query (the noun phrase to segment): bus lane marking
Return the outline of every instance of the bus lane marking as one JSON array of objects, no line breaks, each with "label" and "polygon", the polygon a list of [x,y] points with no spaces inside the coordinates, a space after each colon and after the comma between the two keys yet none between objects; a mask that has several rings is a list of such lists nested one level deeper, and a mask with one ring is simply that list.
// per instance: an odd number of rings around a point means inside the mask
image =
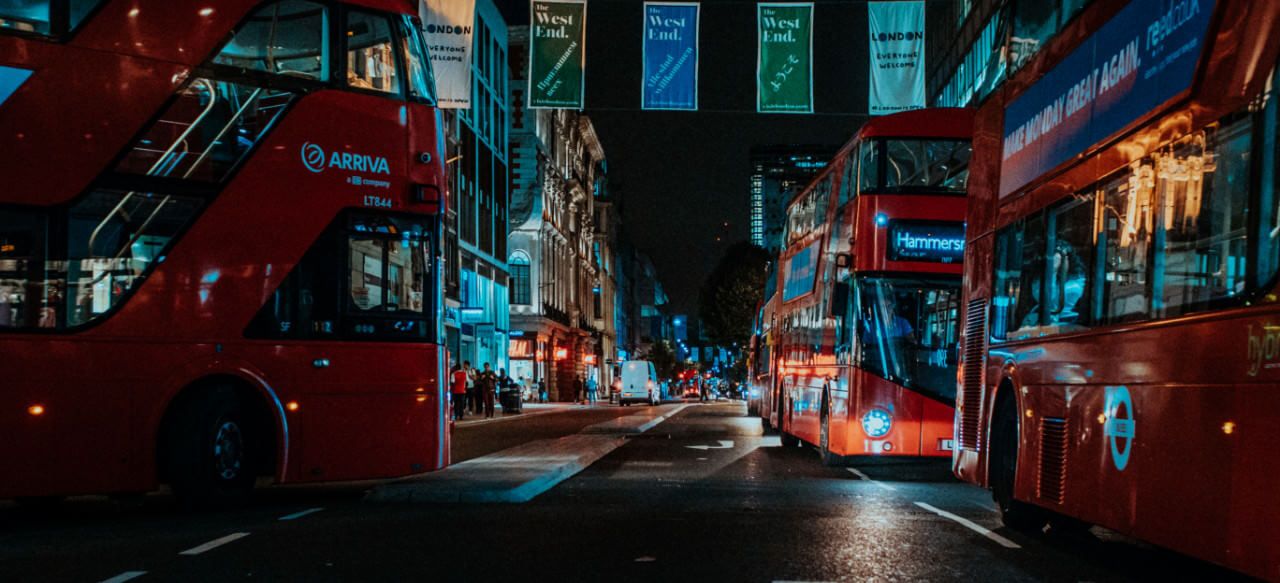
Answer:
[{"label": "bus lane marking", "polygon": [[852,467],[847,468],[847,470],[857,476],[861,480],[869,482],[889,491],[896,491],[895,487],[873,479],[861,471]]},{"label": "bus lane marking", "polygon": [[312,514],[325,510],[323,507],[315,507],[279,517],[277,521],[288,521],[297,519]]},{"label": "bus lane marking", "polygon": [[192,556],[198,555],[208,551],[243,538],[249,536],[249,532],[237,532],[219,538],[180,552],[179,555]]},{"label": "bus lane marking", "polygon": [[965,518],[935,507],[926,503],[917,501],[915,505],[944,518],[951,520],[981,534],[985,537],[997,543],[1006,548],[1015,549],[1021,549],[1020,545],[992,531]]},{"label": "bus lane marking", "polygon": [[100,583],[123,583],[142,576],[148,572],[146,571],[126,571],[122,573],[101,581]]}]

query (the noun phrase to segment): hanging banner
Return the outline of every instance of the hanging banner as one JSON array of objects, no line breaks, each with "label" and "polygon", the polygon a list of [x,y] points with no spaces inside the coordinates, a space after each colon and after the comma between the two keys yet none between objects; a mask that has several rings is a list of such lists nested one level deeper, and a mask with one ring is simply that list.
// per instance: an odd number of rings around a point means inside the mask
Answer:
[{"label": "hanging banner", "polygon": [[584,104],[585,30],[586,0],[531,0],[528,104],[530,108],[561,108],[582,109]]},{"label": "hanging banner", "polygon": [[875,1],[867,3],[870,44],[869,109],[870,115],[882,115],[925,107],[925,4],[921,1]]},{"label": "hanging banner", "polygon": [[765,113],[813,113],[812,86],[812,3],[761,3],[757,5],[758,42],[757,75],[757,111]]},{"label": "hanging banner", "polygon": [[642,110],[697,110],[697,90],[700,5],[695,3],[646,2],[644,6],[642,99]]},{"label": "hanging banner", "polygon": [[470,107],[471,95],[471,63],[472,33],[475,20],[475,0],[419,0],[419,13],[435,79],[438,107],[446,109],[466,109]]}]

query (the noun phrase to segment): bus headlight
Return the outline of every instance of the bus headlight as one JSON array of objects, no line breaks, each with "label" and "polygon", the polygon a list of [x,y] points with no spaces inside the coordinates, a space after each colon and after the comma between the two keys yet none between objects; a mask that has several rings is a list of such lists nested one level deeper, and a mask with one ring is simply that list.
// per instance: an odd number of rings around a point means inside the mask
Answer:
[{"label": "bus headlight", "polygon": [[879,438],[883,437],[889,433],[892,427],[892,418],[890,414],[882,409],[869,409],[864,415],[862,419],[862,427],[866,435],[872,438]]}]

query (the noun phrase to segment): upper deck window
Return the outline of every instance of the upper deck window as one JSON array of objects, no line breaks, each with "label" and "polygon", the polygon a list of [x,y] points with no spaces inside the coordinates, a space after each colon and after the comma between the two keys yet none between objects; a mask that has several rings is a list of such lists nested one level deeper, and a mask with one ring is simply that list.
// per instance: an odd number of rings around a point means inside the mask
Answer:
[{"label": "upper deck window", "polygon": [[329,79],[328,55],[327,12],[323,5],[302,0],[285,0],[261,7],[240,29],[231,40],[214,59],[214,63],[251,70],[321,81]]},{"label": "upper deck window", "polygon": [[64,35],[76,29],[85,19],[90,12],[100,4],[102,0],[1,0],[0,5],[0,31],[15,31],[52,36]]},{"label": "upper deck window", "polygon": [[411,16],[403,15],[399,24],[410,97],[434,105],[436,100],[434,93],[435,84],[430,64],[429,53],[420,29]]},{"label": "upper deck window", "polygon": [[400,95],[400,82],[391,24],[386,17],[368,13],[353,11],[348,13],[345,29],[346,45],[347,84],[351,87],[380,93]]},{"label": "upper deck window", "polygon": [[962,193],[966,192],[971,145],[968,141],[955,140],[889,139],[884,141],[885,155],[883,182],[881,186],[888,190],[921,190]]}]

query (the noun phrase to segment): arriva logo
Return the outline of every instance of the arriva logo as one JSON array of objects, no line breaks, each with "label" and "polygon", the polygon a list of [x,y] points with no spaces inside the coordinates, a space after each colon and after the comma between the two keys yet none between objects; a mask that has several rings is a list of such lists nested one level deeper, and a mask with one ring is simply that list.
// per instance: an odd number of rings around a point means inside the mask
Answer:
[{"label": "arriva logo", "polygon": [[384,157],[344,152],[334,152],[329,155],[326,164],[326,154],[320,146],[307,142],[301,147],[301,157],[303,165],[311,172],[319,173],[328,168],[335,168],[349,171],[378,173],[379,174],[390,174],[388,159]]},{"label": "arriva logo", "polygon": [[325,154],[322,148],[315,144],[307,142],[302,146],[301,153],[302,163],[309,171],[318,173],[324,170],[325,166]]}]

